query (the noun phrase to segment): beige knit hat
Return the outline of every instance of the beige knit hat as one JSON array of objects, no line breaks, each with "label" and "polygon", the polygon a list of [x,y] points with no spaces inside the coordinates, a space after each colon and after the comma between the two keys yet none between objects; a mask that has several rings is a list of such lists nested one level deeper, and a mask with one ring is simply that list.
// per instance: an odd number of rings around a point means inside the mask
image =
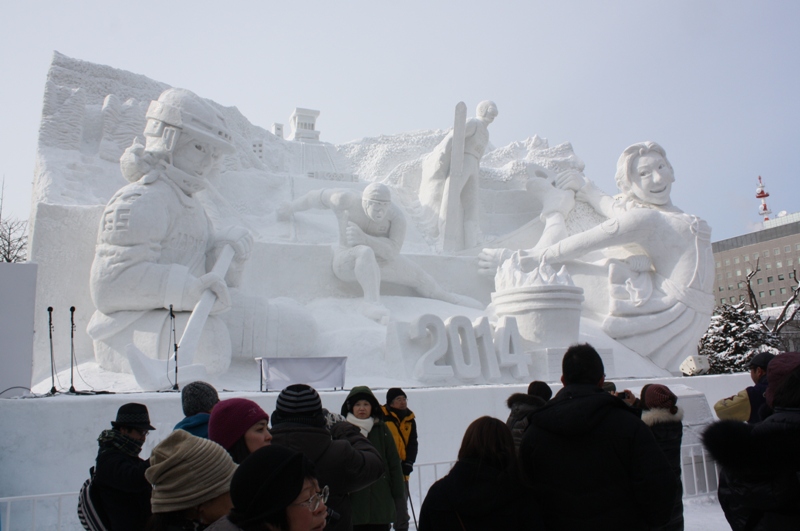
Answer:
[{"label": "beige knit hat", "polygon": [[193,507],[230,491],[230,481],[237,467],[226,450],[215,442],[197,437],[181,429],[174,431],[154,448],[150,460],[150,466],[145,472],[145,476],[152,486],[151,506],[153,514],[176,511]]}]

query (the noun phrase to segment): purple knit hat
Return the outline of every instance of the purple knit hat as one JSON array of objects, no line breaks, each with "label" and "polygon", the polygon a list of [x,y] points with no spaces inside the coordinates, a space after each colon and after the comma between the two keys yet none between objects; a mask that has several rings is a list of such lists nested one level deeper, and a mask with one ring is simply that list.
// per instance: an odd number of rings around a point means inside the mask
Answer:
[{"label": "purple knit hat", "polygon": [[228,450],[243,436],[248,429],[261,420],[269,421],[269,415],[256,403],[250,400],[242,398],[233,398],[218,402],[212,410],[209,421],[209,439],[219,444]]},{"label": "purple knit hat", "polygon": [[768,386],[765,394],[767,405],[772,408],[776,392],[781,386],[792,371],[800,365],[800,353],[794,352],[785,352],[774,357],[768,366],[767,375]]}]

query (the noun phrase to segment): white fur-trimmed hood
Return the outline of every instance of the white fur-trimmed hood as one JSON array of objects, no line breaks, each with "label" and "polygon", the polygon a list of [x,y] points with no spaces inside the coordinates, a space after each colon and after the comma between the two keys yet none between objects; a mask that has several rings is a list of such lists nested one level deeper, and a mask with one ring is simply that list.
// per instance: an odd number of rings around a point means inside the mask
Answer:
[{"label": "white fur-trimmed hood", "polygon": [[661,423],[676,422],[682,421],[685,412],[679,406],[677,411],[674,415],[667,409],[657,408],[659,409],[642,410],[641,420],[647,425],[650,426]]}]

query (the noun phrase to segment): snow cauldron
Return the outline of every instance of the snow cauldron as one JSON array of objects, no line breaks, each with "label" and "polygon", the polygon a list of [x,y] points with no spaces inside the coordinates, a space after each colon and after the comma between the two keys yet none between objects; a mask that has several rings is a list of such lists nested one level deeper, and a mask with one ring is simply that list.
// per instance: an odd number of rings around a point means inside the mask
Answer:
[{"label": "snow cauldron", "polygon": [[565,348],[579,340],[581,309],[584,300],[583,289],[574,285],[564,267],[557,273],[548,264],[541,264],[530,272],[524,271],[524,264],[520,264],[520,255],[516,253],[498,268],[495,280],[497,291],[493,293],[491,306],[497,317],[514,316],[521,336],[528,343],[527,348]]}]

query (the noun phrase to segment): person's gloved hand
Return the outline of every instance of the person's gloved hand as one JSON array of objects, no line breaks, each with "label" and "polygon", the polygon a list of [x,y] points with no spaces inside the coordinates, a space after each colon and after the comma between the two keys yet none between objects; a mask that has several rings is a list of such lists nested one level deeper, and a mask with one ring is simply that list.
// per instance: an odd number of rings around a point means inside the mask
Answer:
[{"label": "person's gloved hand", "polygon": [[412,463],[408,461],[402,461],[401,464],[402,471],[405,476],[409,476],[412,473],[413,469],[413,463]]}]

